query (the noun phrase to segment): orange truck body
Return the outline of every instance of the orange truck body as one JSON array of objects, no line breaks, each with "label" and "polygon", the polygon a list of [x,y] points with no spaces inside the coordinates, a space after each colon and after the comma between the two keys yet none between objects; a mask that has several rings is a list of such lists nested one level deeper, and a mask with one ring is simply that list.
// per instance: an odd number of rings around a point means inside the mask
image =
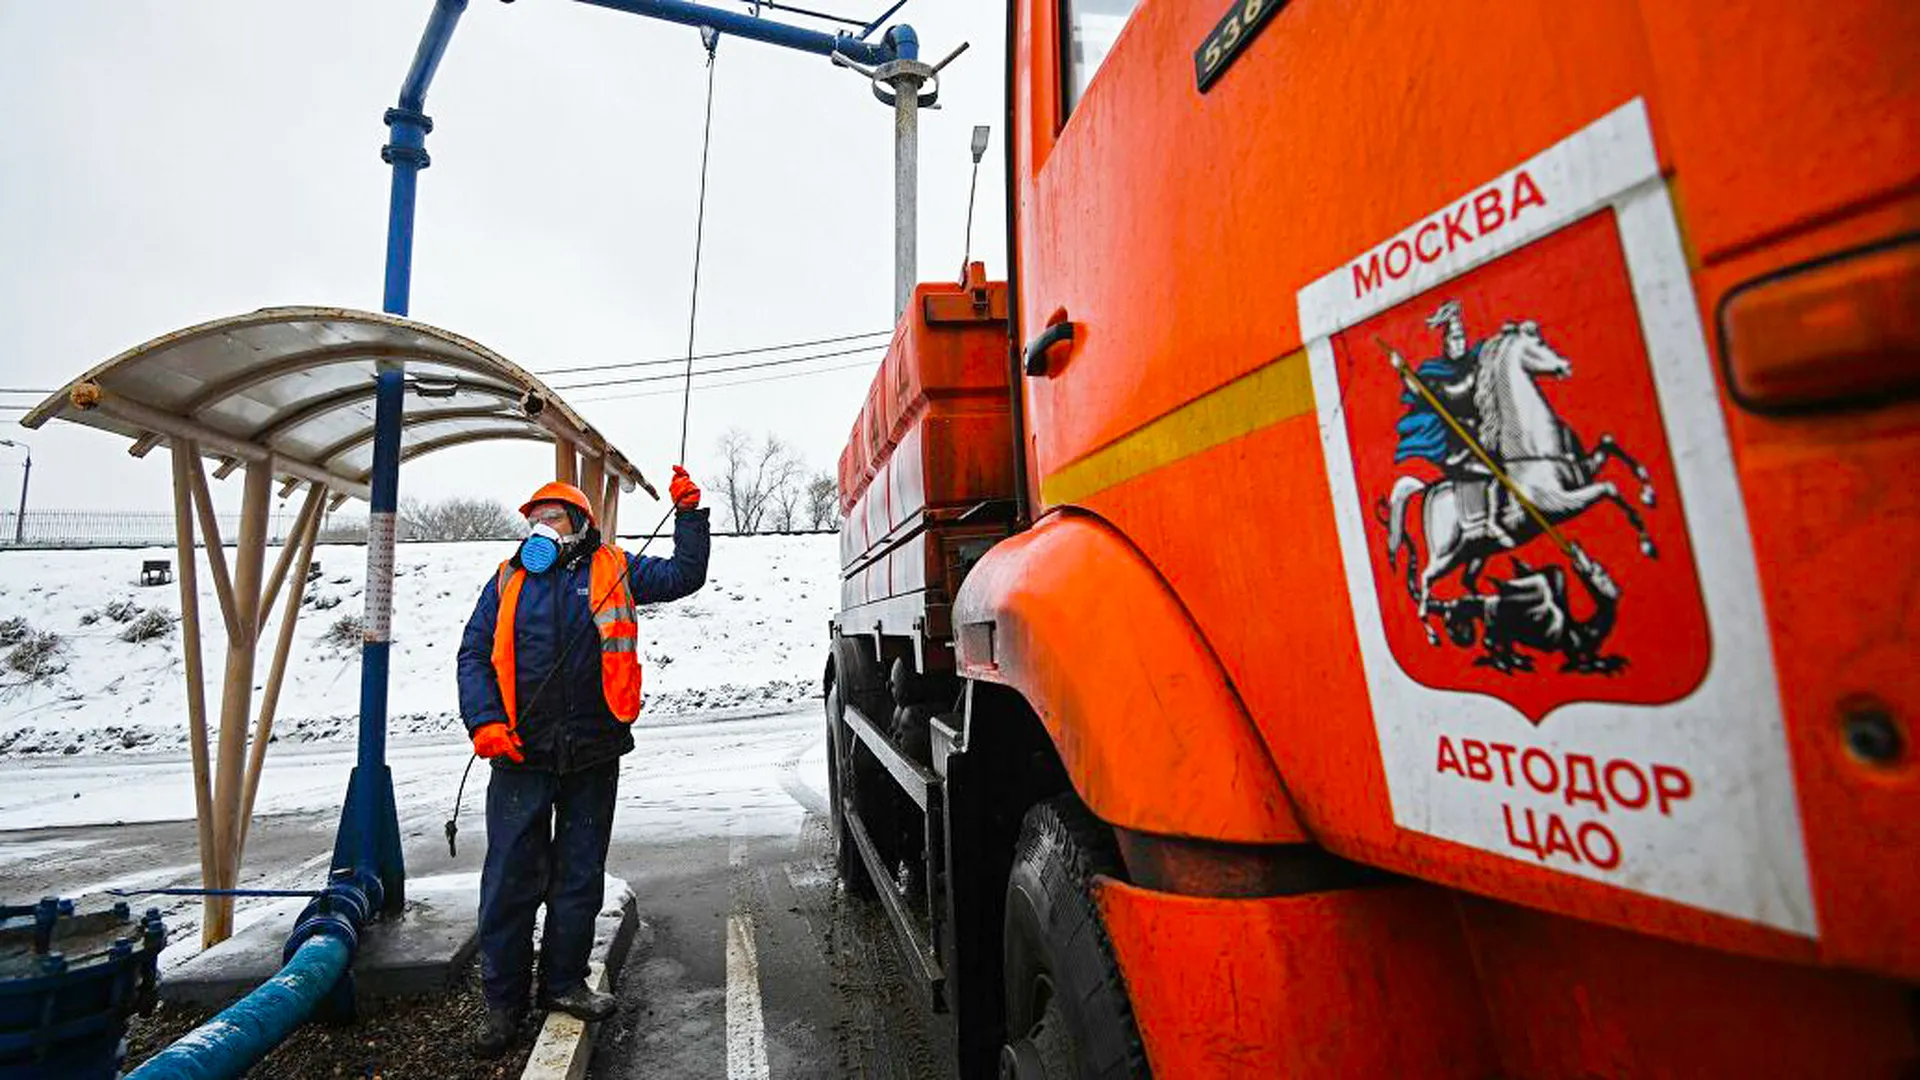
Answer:
[{"label": "orange truck body", "polygon": [[[978,373],[915,382],[929,329],[910,311],[841,464],[849,609],[934,587],[955,676],[1012,691],[1033,710],[1080,799],[1121,836],[1189,840],[1255,852],[1306,844],[1394,877],[1384,886],[1247,895],[1159,872],[1102,881],[1097,899],[1156,1076],[1900,1076],[1920,1066],[1920,774],[1913,721],[1920,694],[1920,179],[1920,5],[1892,0],[1528,3],[1141,0],[1070,115],[1064,107],[1060,0],[1013,0],[1009,26],[1011,325],[975,325]],[[1025,491],[1004,538],[963,567],[878,537],[925,506],[961,507]],[[1443,398],[1448,320],[1464,321],[1480,376],[1467,398]],[[1011,381],[1008,351],[1067,321],[1074,331],[997,411]],[[1257,29],[1201,91],[1195,69],[1236,9]],[[1457,457],[1417,454],[1421,423]],[[1512,451],[1541,430],[1558,451]],[[843,616],[841,634],[880,632]]]}]

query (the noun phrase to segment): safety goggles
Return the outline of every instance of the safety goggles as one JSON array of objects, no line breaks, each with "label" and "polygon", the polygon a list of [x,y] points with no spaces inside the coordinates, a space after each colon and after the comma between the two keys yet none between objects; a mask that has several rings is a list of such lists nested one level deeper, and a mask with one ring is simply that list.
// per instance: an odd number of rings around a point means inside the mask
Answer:
[{"label": "safety goggles", "polygon": [[550,505],[535,508],[528,512],[525,519],[529,527],[544,523],[563,534],[570,525],[569,516],[564,508]]}]

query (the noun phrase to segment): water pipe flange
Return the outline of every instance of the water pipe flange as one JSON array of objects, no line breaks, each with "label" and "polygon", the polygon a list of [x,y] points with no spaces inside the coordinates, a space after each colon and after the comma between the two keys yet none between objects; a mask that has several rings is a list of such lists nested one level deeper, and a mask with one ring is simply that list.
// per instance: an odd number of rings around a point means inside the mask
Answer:
[{"label": "water pipe flange", "polygon": [[419,111],[400,107],[388,108],[383,115],[383,122],[387,127],[403,124],[419,127],[423,134],[430,134],[433,130],[434,125],[431,117]]},{"label": "water pipe flange", "polygon": [[409,163],[419,170],[430,166],[430,156],[424,148],[402,146],[393,144],[385,144],[381,150],[381,158],[384,163],[391,165],[397,162]]}]

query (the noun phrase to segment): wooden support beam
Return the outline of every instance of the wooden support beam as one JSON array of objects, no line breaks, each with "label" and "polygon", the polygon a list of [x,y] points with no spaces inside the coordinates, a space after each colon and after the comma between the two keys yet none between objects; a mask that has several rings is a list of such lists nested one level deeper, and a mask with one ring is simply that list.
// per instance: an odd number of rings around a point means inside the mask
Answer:
[{"label": "wooden support beam", "polygon": [[582,473],[579,485],[593,509],[593,515],[596,521],[604,523],[604,514],[601,509],[602,493],[605,477],[603,461],[598,457],[587,457],[582,459]]},{"label": "wooden support beam", "polygon": [[268,577],[263,597],[256,615],[256,624],[264,625],[280,589],[283,585],[287,571],[300,545],[299,538],[306,534],[309,518],[317,517],[324,487],[320,485],[312,485],[298,513],[294,524],[282,546],[274,568]]},{"label": "wooden support beam", "polygon": [[[355,480],[297,460],[278,458],[268,449],[191,419],[143,404],[118,393],[109,392],[92,383],[82,383],[73,388],[74,395],[88,397],[92,402],[87,408],[95,408],[170,440],[184,439],[193,441],[206,451],[223,456],[232,456],[248,462],[265,461],[272,456],[279,472],[315,482],[325,483],[342,497],[370,498],[370,487],[367,483]],[[92,387],[84,396],[82,390]]]},{"label": "wooden support beam", "polygon": [[[197,585],[197,561],[194,540],[190,473],[197,463],[198,449],[188,440],[175,440],[171,447],[173,475],[175,527],[183,654],[186,679],[189,737],[198,844],[203,888],[217,888],[217,866],[212,829],[212,812],[203,665]],[[203,948],[218,943],[213,934],[213,897],[203,901],[202,936]]]},{"label": "wooden support beam", "polygon": [[198,455],[199,447],[194,443],[196,453],[190,464],[190,477],[194,502],[200,523],[200,532],[230,640],[238,634],[238,613],[234,603],[233,587],[226,560],[223,541],[210,496],[202,462]]},{"label": "wooden support beam", "polygon": [[[300,522],[289,542],[289,550],[298,549],[294,583],[288,595],[281,619],[276,647],[249,750],[240,818],[238,850],[243,853],[252,818],[265,755],[271,739],[273,723],[322,516],[317,510],[327,495],[323,485],[314,485],[309,491]],[[267,604],[261,607],[263,624]]]},{"label": "wooden support beam", "polygon": [[578,456],[572,443],[563,438],[555,441],[555,480],[572,484],[578,484]]},{"label": "wooden support beam", "polygon": [[603,537],[607,542],[612,543],[617,535],[619,500],[621,489],[620,477],[610,473],[605,478],[599,515]]},{"label": "wooden support beam", "polygon": [[[225,669],[214,786],[214,836],[219,859],[220,888],[235,888],[238,882],[241,797],[246,741],[250,717],[266,531],[271,492],[272,460],[247,464],[233,590],[233,615],[240,631],[230,638]],[[232,932],[232,897],[222,897],[227,902],[217,911],[223,938]]]}]

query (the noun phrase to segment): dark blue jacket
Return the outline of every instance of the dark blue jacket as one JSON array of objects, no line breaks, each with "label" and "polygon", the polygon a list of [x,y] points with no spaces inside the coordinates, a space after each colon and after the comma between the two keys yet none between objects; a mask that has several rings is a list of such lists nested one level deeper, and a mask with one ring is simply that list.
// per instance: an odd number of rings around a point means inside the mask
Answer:
[{"label": "dark blue jacket", "polygon": [[[589,597],[590,557],[599,544],[598,532],[590,528],[580,548],[562,566],[524,578],[515,614],[517,732],[523,743],[524,767],[496,758],[495,767],[521,767],[563,773],[589,768],[630,751],[635,745],[628,725],[617,720],[607,706],[602,687],[599,640],[591,620],[591,604],[601,597]],[[469,733],[486,723],[507,721],[491,657],[499,604],[497,569],[490,575],[464,631],[457,661],[460,713]],[[698,510],[676,514],[673,555],[669,558],[628,556],[629,584],[637,604],[669,601],[695,593],[705,582],[710,545],[708,511]],[[565,671],[548,679],[570,642]]]}]

